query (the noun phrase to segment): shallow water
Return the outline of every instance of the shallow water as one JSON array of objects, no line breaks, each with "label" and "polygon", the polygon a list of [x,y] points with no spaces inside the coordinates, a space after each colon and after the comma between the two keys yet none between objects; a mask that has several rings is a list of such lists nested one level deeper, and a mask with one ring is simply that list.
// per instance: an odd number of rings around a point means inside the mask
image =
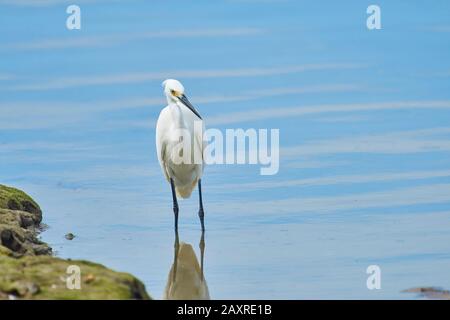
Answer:
[{"label": "shallow water", "polygon": [[[448,247],[448,213],[427,214],[419,212],[394,215],[388,213],[369,216],[345,215],[338,218],[331,215],[305,218],[302,222],[260,223],[255,225],[237,226],[232,221],[220,223],[213,217],[207,220],[209,228],[206,233],[205,266],[205,275],[212,298],[222,299],[241,298],[282,299],[303,298],[412,298],[399,291],[418,285],[449,285],[448,275],[449,255],[445,253]],[[61,256],[96,260],[116,269],[130,271],[143,280],[151,294],[156,298],[161,298],[173,259],[174,236],[171,227],[157,227],[141,223],[137,225],[128,224],[107,226],[67,226],[67,230],[78,230],[76,239],[70,242],[60,237],[51,242]],[[199,244],[201,233],[192,216],[189,223],[180,223],[180,240],[192,244],[199,258],[200,254]],[[369,291],[366,287],[366,267],[372,264],[380,265],[382,272],[382,291]],[[64,229],[59,231],[52,227],[43,238],[48,240],[51,235],[61,234]]]},{"label": "shallow water", "polygon": [[[365,29],[366,7],[356,0],[344,4],[308,4],[292,1],[251,3],[244,1],[219,2],[215,7],[208,1],[199,1],[184,11],[173,11],[168,22],[166,5],[135,0],[135,6],[99,2],[82,4],[84,23],[81,32],[69,33],[60,22],[66,6],[56,5],[39,7],[3,5],[1,61],[8,61],[0,73],[0,182],[28,191],[41,205],[49,228],[42,236],[62,258],[94,260],[117,270],[129,272],[142,279],[153,298],[162,298],[174,256],[174,236],[170,189],[158,167],[154,143],[154,125],[163,103],[160,82],[167,77],[178,77],[186,86],[190,99],[211,128],[280,128],[280,172],[273,176],[261,176],[258,165],[214,165],[206,167],[203,184],[206,219],[204,274],[212,299],[303,299],[314,298],[413,299],[417,296],[400,292],[411,287],[432,286],[450,287],[450,110],[448,2],[410,2],[407,8],[400,3],[380,1],[384,22],[380,32]],[[191,244],[199,259],[200,224],[197,215],[197,193],[180,203],[179,240]],[[367,266],[378,265],[381,269],[381,290],[367,290]],[[63,237],[70,231],[77,236],[70,242]],[[153,34],[167,30],[179,30],[173,34]]]}]

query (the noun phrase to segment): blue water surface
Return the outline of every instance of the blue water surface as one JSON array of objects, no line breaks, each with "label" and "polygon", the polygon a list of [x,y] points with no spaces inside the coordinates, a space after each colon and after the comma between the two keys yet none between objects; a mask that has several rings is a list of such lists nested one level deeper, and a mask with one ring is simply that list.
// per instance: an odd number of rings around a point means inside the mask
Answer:
[{"label": "blue water surface", "polygon": [[[205,259],[205,275],[212,298],[293,299],[324,298],[407,299],[415,297],[401,292],[411,287],[426,286],[450,287],[450,5],[449,1],[376,1],[381,9],[382,30],[369,30],[366,25],[368,1],[221,0],[177,1],[77,1],[81,9],[81,30],[66,29],[66,7],[74,1],[42,0],[0,0],[0,182],[26,190],[41,204],[48,230],[41,235],[62,258],[94,260],[117,270],[129,272],[143,280],[152,297],[161,298],[173,258],[174,233],[170,190],[158,166],[155,147],[155,123],[164,102],[161,83],[165,78],[177,78],[184,83],[188,95],[211,129],[280,129],[280,169],[277,175],[261,176],[259,165],[211,165],[206,168],[203,183],[207,225]],[[197,215],[198,194],[180,203],[180,240],[191,243],[199,255],[200,226]],[[382,273],[380,290],[368,290],[366,268],[378,264]],[[63,239],[68,231],[77,235],[73,242]]]}]

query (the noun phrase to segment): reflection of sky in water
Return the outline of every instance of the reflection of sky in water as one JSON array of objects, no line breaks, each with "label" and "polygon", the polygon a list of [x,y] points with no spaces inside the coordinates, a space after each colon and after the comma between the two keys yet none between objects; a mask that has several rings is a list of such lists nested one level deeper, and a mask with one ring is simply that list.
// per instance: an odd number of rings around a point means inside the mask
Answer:
[{"label": "reflection of sky in water", "polygon": [[[24,6],[1,5],[0,29],[2,35],[0,81],[0,166],[1,182],[25,189],[40,201],[50,228],[43,236],[62,257],[92,259],[143,278],[151,295],[161,297],[173,257],[172,215],[169,189],[161,176],[154,149],[154,124],[163,103],[160,82],[166,77],[179,77],[209,125],[221,128],[280,128],[282,155],[279,175],[262,177],[257,166],[208,166],[204,182],[207,223],[205,273],[212,298],[410,298],[398,291],[414,286],[435,285],[450,287],[450,170],[449,5],[446,1],[399,3],[381,1],[383,30],[369,32],[365,27],[365,4],[355,0],[350,3],[307,4],[289,1],[198,1],[187,6],[138,1],[131,7],[116,1],[82,1],[82,31],[65,31],[65,1],[47,1],[45,6],[30,6],[31,1],[20,1]],[[190,200],[181,202],[180,239],[193,245],[198,257],[199,226],[196,195]],[[382,290],[375,292],[365,289],[367,265],[378,264],[382,270]],[[62,235],[73,231],[78,237],[70,243]]]}]

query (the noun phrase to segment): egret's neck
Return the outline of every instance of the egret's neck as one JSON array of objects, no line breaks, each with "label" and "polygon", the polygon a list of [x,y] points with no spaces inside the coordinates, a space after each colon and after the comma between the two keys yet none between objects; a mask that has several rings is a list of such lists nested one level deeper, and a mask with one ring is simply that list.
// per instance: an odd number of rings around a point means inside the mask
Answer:
[{"label": "egret's neck", "polygon": [[175,102],[170,102],[169,106],[172,119],[173,123],[176,128],[185,128],[186,126],[184,121],[183,114],[181,110],[181,107]]}]

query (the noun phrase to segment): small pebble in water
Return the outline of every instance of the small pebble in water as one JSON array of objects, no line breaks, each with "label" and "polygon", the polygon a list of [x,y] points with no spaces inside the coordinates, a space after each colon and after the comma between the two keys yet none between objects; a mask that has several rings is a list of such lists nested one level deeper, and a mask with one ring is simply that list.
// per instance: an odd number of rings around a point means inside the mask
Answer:
[{"label": "small pebble in water", "polygon": [[65,235],[65,238],[68,240],[73,240],[75,237],[75,235],[71,233],[69,233]]}]

